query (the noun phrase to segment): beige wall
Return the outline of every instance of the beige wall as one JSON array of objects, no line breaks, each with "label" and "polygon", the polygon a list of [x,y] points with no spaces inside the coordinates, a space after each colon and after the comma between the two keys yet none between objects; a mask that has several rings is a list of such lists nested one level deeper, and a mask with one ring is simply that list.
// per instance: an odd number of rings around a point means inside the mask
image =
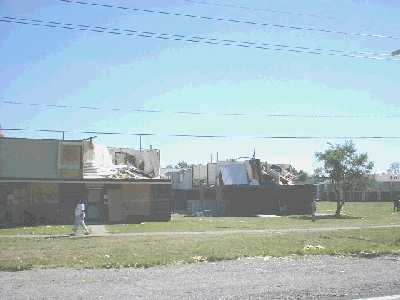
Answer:
[{"label": "beige wall", "polygon": [[54,140],[38,140],[14,139],[0,138],[0,177],[11,178],[46,178],[53,179],[58,177],[57,167],[58,153],[58,142]]},{"label": "beige wall", "polygon": [[81,166],[81,141],[71,141],[45,140],[6,138],[0,138],[0,177],[7,178],[21,178],[44,179],[80,178],[82,173]]}]

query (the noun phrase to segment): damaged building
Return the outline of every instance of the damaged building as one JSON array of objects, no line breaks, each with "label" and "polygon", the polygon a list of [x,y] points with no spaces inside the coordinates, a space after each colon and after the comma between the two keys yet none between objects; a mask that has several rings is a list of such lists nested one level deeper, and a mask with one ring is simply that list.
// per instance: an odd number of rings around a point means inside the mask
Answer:
[{"label": "damaged building", "polygon": [[170,219],[170,212],[169,203],[171,185],[169,179],[162,179],[159,174],[160,158],[160,150],[145,150],[139,151],[126,148],[109,148],[95,143],[92,139],[86,140],[67,140],[7,138],[1,138],[0,143],[0,224],[6,225],[31,224],[70,224],[73,219],[73,210],[77,203],[85,201],[87,209],[87,221],[94,223],[133,223],[148,220],[166,221]]},{"label": "damaged building", "polygon": [[261,164],[260,160],[254,158],[246,161],[221,161],[204,165],[194,165],[190,168],[173,170],[164,174],[172,181],[173,197],[172,207],[177,211],[182,211],[186,210],[193,214],[204,212],[222,216],[248,216],[262,214],[304,214],[310,212],[310,203],[314,198],[314,185],[296,184],[296,175],[293,167],[289,165],[272,165],[266,166]]}]

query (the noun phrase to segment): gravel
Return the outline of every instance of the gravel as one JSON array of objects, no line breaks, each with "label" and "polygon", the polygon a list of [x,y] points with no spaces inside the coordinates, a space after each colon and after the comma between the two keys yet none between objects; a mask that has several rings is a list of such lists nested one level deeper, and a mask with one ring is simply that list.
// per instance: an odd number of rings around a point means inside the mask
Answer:
[{"label": "gravel", "polygon": [[39,269],[17,272],[0,272],[0,299],[167,299],[280,299],[284,298],[307,299],[313,298],[324,299],[340,298],[349,299],[400,294],[400,257],[390,256],[371,258],[316,256],[302,257],[293,256],[284,258],[261,257],[211,263],[185,264],[139,269],[132,268],[91,270],[59,269]]}]

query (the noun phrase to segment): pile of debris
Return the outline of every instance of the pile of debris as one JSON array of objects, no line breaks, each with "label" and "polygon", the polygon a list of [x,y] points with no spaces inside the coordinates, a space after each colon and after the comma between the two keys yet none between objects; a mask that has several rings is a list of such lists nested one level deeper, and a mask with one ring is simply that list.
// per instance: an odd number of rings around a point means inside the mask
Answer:
[{"label": "pile of debris", "polygon": [[102,177],[110,179],[150,179],[154,178],[154,174],[146,174],[141,170],[133,166],[129,165],[117,165],[112,169],[111,169],[109,174],[104,174]]},{"label": "pile of debris", "polygon": [[106,179],[128,180],[143,179],[152,179],[159,178],[159,151],[155,150],[137,151],[133,149],[123,148],[111,148],[94,143],[91,140],[84,143],[83,168],[83,177],[89,179],[97,179],[101,178]]},{"label": "pile of debris", "polygon": [[267,167],[264,166],[262,170],[262,174],[264,175],[265,179],[275,183],[275,184],[282,185],[293,185],[295,180],[297,179],[297,176],[293,173],[295,173],[295,171],[293,167],[289,165],[271,165]]}]

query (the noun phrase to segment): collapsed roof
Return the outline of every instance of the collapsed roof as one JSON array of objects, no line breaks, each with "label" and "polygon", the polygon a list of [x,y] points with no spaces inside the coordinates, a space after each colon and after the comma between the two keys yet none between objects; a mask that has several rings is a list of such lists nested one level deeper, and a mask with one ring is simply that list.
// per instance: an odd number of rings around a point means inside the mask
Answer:
[{"label": "collapsed roof", "polygon": [[159,150],[142,150],[142,151],[126,148],[119,148],[107,147],[96,144],[92,141],[84,141],[83,149],[83,175],[85,179],[93,179],[97,178],[112,179],[119,179],[123,180],[132,179],[160,179],[159,173],[160,163],[160,155]]}]

